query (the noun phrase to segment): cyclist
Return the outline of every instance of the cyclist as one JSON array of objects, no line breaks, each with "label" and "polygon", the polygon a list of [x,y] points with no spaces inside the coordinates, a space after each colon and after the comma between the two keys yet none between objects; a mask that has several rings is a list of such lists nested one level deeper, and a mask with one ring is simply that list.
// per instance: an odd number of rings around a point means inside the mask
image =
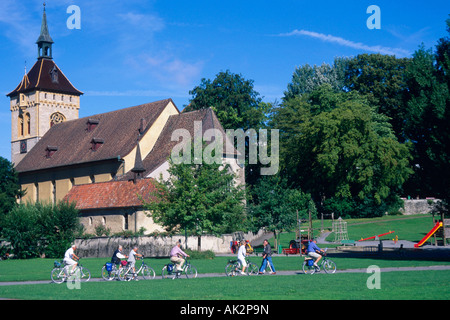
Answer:
[{"label": "cyclist", "polygon": [[176,271],[181,273],[182,269],[182,265],[184,264],[185,260],[183,257],[189,257],[189,255],[184,252],[180,247],[181,247],[181,240],[179,240],[176,244],[171,250],[170,255],[170,261],[176,265]]},{"label": "cyclist", "polygon": [[122,268],[121,259],[125,259],[129,257],[127,256],[122,253],[123,249],[122,245],[120,245],[119,244],[118,249],[117,248],[114,252],[111,259],[111,263],[118,265],[119,265],[119,269]]},{"label": "cyclist", "polygon": [[77,261],[76,261],[73,259],[79,260],[79,257],[75,255],[74,251],[77,249],[76,245],[72,245],[65,253],[63,261],[66,265],[72,266],[72,268],[70,272],[72,275],[77,265]]},{"label": "cyclist", "polygon": [[325,251],[317,246],[317,242],[316,239],[312,239],[308,245],[307,251],[307,255],[312,258],[315,259],[314,264],[315,267],[318,267],[318,262],[321,260],[322,256],[320,253],[324,253]]},{"label": "cyclist", "polygon": [[245,241],[243,240],[241,240],[238,252],[237,259],[240,263],[242,267],[241,274],[245,274],[245,270],[247,266],[246,257],[246,250]]},{"label": "cyclist", "polygon": [[137,253],[138,247],[136,246],[135,245],[131,251],[130,251],[127,262],[129,263],[133,270],[133,279],[137,281],[138,281],[137,276],[135,272],[135,266],[136,258],[134,257],[142,257],[143,255]]}]

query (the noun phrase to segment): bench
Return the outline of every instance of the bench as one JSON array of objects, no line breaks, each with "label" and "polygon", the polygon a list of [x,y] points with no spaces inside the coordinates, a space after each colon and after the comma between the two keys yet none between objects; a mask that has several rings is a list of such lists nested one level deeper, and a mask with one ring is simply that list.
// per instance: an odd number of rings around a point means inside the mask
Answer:
[{"label": "bench", "polygon": [[352,245],[354,246],[356,241],[354,240],[341,240],[341,241],[340,243],[345,246],[346,245]]}]

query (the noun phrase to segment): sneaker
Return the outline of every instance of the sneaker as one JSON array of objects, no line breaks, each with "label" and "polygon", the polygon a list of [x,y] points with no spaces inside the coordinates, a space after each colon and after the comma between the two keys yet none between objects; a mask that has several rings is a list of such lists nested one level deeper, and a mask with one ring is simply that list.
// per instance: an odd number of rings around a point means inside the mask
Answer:
[{"label": "sneaker", "polygon": [[271,272],[271,275],[275,275],[277,273],[275,272]]},{"label": "sneaker", "polygon": [[242,271],[240,273],[243,275],[247,274],[246,273]]}]

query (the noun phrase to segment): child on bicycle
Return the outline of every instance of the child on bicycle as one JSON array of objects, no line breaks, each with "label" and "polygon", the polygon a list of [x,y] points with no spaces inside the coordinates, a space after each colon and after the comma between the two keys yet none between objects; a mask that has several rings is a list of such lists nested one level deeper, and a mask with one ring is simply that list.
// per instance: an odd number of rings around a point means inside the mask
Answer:
[{"label": "child on bicycle", "polygon": [[138,247],[136,246],[135,245],[131,251],[130,251],[127,262],[132,267],[133,271],[133,279],[137,281],[138,280],[137,277],[135,270],[135,266],[136,258],[134,257],[142,257],[143,255],[137,253]]},{"label": "child on bicycle", "polygon": [[318,267],[318,262],[321,260],[322,256],[320,253],[324,253],[325,251],[317,246],[317,242],[316,239],[312,239],[308,245],[307,251],[307,255],[315,260],[313,264],[316,267]]},{"label": "child on bicycle", "polygon": [[242,267],[241,274],[245,274],[245,270],[247,266],[246,257],[247,253],[246,250],[245,241],[243,240],[241,240],[238,252],[237,259],[240,263]]}]

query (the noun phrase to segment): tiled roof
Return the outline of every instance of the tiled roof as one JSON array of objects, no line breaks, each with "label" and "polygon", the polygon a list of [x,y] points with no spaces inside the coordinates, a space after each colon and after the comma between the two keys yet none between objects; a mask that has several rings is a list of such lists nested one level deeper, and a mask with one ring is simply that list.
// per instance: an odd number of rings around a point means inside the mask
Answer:
[{"label": "tiled roof", "polygon": [[[172,100],[168,99],[159,101],[79,119],[63,122],[52,126],[49,130],[18,164],[15,168],[19,173],[71,165],[122,158],[131,152],[136,145],[142,118],[146,126],[142,132],[147,131],[165,108]],[[47,146],[55,146],[59,149],[49,158],[45,156]],[[95,123],[95,128],[88,130],[88,123]],[[94,142],[97,148],[95,152],[92,149]]]},{"label": "tiled roof", "polygon": [[[225,139],[226,135],[225,131],[211,108],[187,112],[183,112],[177,115],[170,116],[165,126],[152,150],[143,161],[143,165],[146,170],[144,175],[148,175],[165,162],[166,162],[171,155],[172,149],[181,142],[177,141],[171,141],[172,133],[178,129],[186,129],[190,134],[193,139],[194,135],[194,121],[201,121],[202,125],[202,135],[209,129],[217,129],[222,133],[224,144],[223,149],[225,154],[226,148],[227,140]],[[120,179],[127,180],[133,178],[133,173],[130,172]],[[231,147],[234,154],[237,152],[232,145]]]},{"label": "tiled roof", "polygon": [[[15,89],[6,95],[10,97],[17,95],[19,93],[24,93],[36,90],[41,90],[58,93],[63,93],[77,95],[82,95],[83,93],[75,88],[62,72],[52,59],[41,58],[37,61]],[[52,72],[56,72],[57,76],[57,81],[55,81],[55,77],[52,82]]]},{"label": "tiled roof", "polygon": [[76,208],[80,210],[88,210],[112,208],[139,207],[142,207],[142,202],[139,198],[140,195],[145,201],[149,201],[153,199],[150,195],[151,192],[155,192],[157,190],[154,184],[154,180],[150,178],[136,180],[136,184],[131,181],[112,181],[99,183],[79,185],[74,186],[64,198],[64,201],[72,202],[76,202]]}]

